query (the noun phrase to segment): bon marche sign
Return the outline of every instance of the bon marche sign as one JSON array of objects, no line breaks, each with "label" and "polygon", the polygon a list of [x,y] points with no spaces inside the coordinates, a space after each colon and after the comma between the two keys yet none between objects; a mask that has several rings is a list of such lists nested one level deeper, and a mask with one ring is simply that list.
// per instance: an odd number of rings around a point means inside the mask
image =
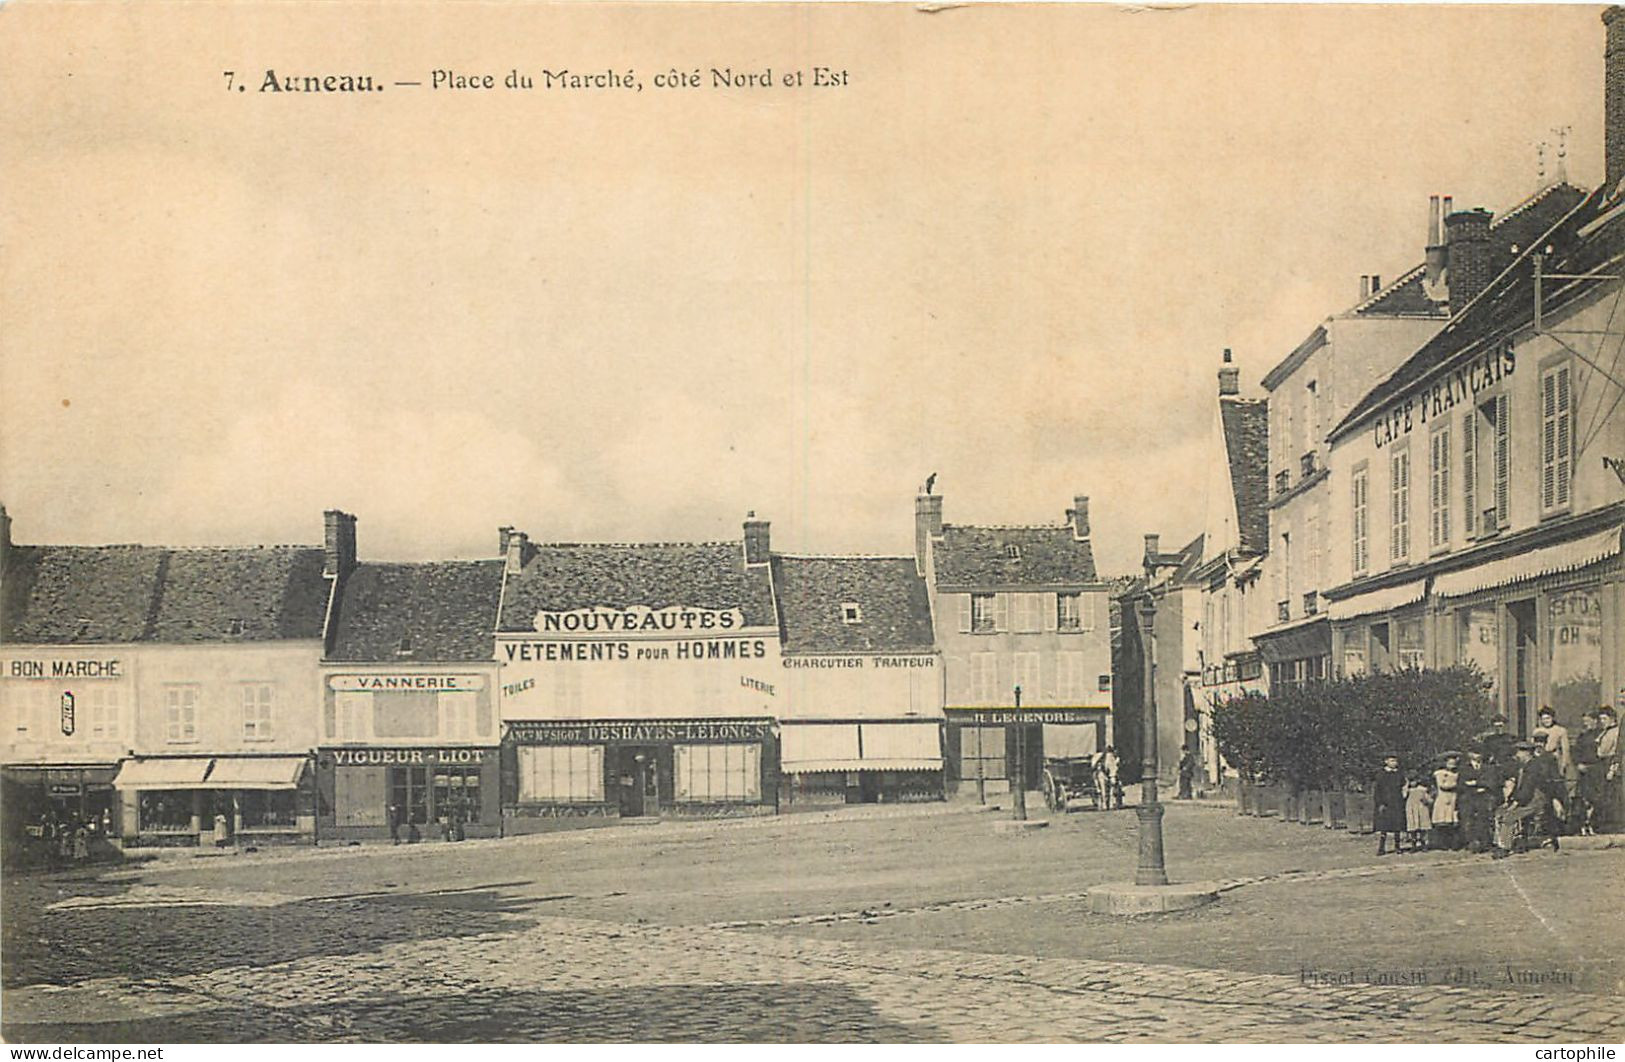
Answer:
[{"label": "bon marche sign", "polygon": [[771,731],[771,722],[765,719],[755,720],[661,720],[639,721],[565,722],[520,721],[508,723],[508,734],[517,744],[547,744],[551,745],[653,742],[755,742],[764,739]]},{"label": "bon marche sign", "polygon": [[6,678],[34,679],[120,679],[125,677],[120,659],[11,658],[5,661],[2,672]]}]

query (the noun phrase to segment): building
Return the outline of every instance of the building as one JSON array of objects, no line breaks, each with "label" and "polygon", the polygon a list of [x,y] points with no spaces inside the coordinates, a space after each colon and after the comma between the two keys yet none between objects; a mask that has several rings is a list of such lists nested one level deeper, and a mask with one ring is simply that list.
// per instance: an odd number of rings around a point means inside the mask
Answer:
[{"label": "building", "polygon": [[911,557],[816,557],[774,555],[771,561],[782,651],[779,689],[775,691],[781,748],[780,805],[941,800],[945,794],[942,746],[943,672],[934,641],[928,590]]},{"label": "building", "polygon": [[1097,577],[1090,541],[1088,499],[1079,495],[1060,526],[980,526],[944,524],[941,497],[926,491],[916,498],[916,569],[926,582],[944,669],[947,765],[946,784],[951,793],[984,795],[990,782],[1003,790],[1017,777],[1029,788],[1040,783],[1044,756],[1091,755],[1111,742],[1111,656],[1107,584]]},{"label": "building", "polygon": [[315,831],[314,786],[309,768],[316,730],[317,671],[329,592],[320,548],[173,549],[137,546],[82,547],[13,545],[8,518],[0,517],[4,577],[0,659],[8,724],[4,749],[8,839],[47,818],[87,826],[126,845],[310,842]]},{"label": "building", "polygon": [[[1181,747],[1197,755],[1207,782],[1219,781],[1221,763],[1211,726],[1213,709],[1231,698],[1265,689],[1262,659],[1250,635],[1265,625],[1270,604],[1262,574],[1270,544],[1268,497],[1269,409],[1267,400],[1241,398],[1239,371],[1227,349],[1219,375],[1219,388],[1204,496],[1205,528],[1200,540],[1201,561],[1183,577],[1203,590],[1198,633],[1197,675],[1180,699],[1191,711],[1180,723],[1185,729]],[[1178,752],[1161,756],[1177,768]]]},{"label": "building", "polygon": [[1141,780],[1145,746],[1146,639],[1141,627],[1143,602],[1149,602],[1154,610],[1150,633],[1157,734],[1159,784],[1174,784],[1181,750],[1196,746],[1202,725],[1197,700],[1203,673],[1202,617],[1209,597],[1207,580],[1196,577],[1206,554],[1205,535],[1199,535],[1174,553],[1160,549],[1160,534],[1145,534],[1143,575],[1119,591],[1117,602],[1121,616],[1119,638],[1114,648],[1112,710],[1115,741],[1126,782]]},{"label": "building", "polygon": [[494,639],[504,566],[503,559],[414,563],[357,563],[354,516],[334,511],[328,513],[328,567],[337,582],[322,667],[320,732],[317,753],[318,828],[322,840],[410,840],[446,836],[495,836],[501,832],[501,741]]},{"label": "building", "polygon": [[784,674],[770,569],[769,524],[753,518],[746,521],[743,542],[626,544],[533,544],[523,532],[509,531],[495,644],[505,734],[503,807],[510,833],[545,828],[550,820],[583,816],[720,815],[773,813],[778,791],[778,747],[774,732]]},{"label": "building", "polygon": [[[1343,580],[1329,565],[1331,493],[1328,434],[1363,396],[1445,326],[1452,312],[1464,306],[1485,270],[1499,271],[1511,262],[1515,248],[1526,247],[1579,202],[1584,193],[1560,178],[1491,223],[1486,241],[1477,229],[1445,226],[1445,216],[1452,213],[1450,197],[1431,197],[1424,260],[1385,287],[1376,276],[1361,277],[1360,302],[1322,322],[1262,380],[1269,395],[1269,542],[1261,581],[1271,602],[1260,623],[1250,628],[1275,689],[1333,675],[1331,622],[1324,591]],[[1458,245],[1463,236],[1472,238],[1472,246]]]},{"label": "building", "polygon": [[[1332,570],[1338,581],[1329,589],[1334,655],[1344,675],[1397,667],[1471,663],[1483,670],[1514,730],[1528,733],[1538,706],[1551,705],[1567,725],[1625,683],[1620,565],[1621,527],[1625,520],[1625,482],[1616,470],[1625,448],[1619,353],[1625,330],[1615,311],[1625,289],[1618,275],[1625,237],[1618,183],[1625,175],[1625,149],[1613,130],[1625,105],[1609,79],[1609,185],[1588,197],[1499,271],[1483,268],[1480,285],[1445,329],[1367,394],[1331,432]],[[1491,229],[1486,211],[1454,213],[1446,223],[1477,245]],[[1617,7],[1609,14],[1610,71],[1625,60]]]}]

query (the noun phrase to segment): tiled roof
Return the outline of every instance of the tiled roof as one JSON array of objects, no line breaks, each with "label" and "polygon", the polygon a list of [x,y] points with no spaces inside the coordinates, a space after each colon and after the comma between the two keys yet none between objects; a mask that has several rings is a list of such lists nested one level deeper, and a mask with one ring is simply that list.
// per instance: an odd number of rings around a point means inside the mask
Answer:
[{"label": "tiled roof", "polygon": [[536,613],[597,607],[616,608],[642,606],[654,609],[677,606],[717,609],[742,609],[746,626],[777,626],[767,565],[746,570],[741,541],[714,543],[607,544],[542,544],[520,574],[509,577],[500,620],[501,631],[532,631]]},{"label": "tiled roof", "polygon": [[[1547,186],[1494,220],[1490,227],[1493,255],[1491,268],[1498,272],[1584,198],[1584,191],[1564,182]],[[1443,317],[1459,307],[1449,307],[1429,297],[1425,287],[1426,267],[1418,266],[1353,310],[1358,315],[1435,315]]]},{"label": "tiled roof", "polygon": [[[930,651],[934,640],[926,584],[917,573],[914,558],[834,557],[800,557],[775,555],[772,564],[782,642],[785,652]],[[841,608],[847,602],[859,606],[859,621],[848,623]]]},{"label": "tiled roof", "polygon": [[1177,553],[1180,558],[1178,566],[1170,576],[1170,581],[1176,583],[1189,581],[1200,566],[1205,553],[1205,534],[1199,534]]},{"label": "tiled roof", "polygon": [[1268,410],[1266,400],[1246,400],[1226,398],[1221,401],[1221,417],[1236,509],[1240,550],[1246,553],[1265,553],[1269,543],[1268,510]]},{"label": "tiled roof", "polygon": [[[944,525],[941,541],[935,545],[935,577],[938,586],[1040,586],[1073,585],[1097,582],[1097,576],[1090,541],[1075,539],[1072,526],[1017,527]],[[1016,557],[1010,556],[1010,547],[1015,547]]]},{"label": "tiled roof", "polygon": [[328,593],[321,549],[297,547],[180,550],[137,546],[81,547],[53,546],[14,546],[5,576],[4,616],[0,623],[0,640],[17,643],[80,644],[127,642],[185,643],[320,638]]},{"label": "tiled roof", "polygon": [[[1329,435],[1335,439],[1404,392],[1457,353],[1483,337],[1528,323],[1533,317],[1532,270],[1528,262],[1531,251],[1550,245],[1555,249],[1544,266],[1548,273],[1583,273],[1602,264],[1625,247],[1619,222],[1610,223],[1583,240],[1578,230],[1598,217],[1602,208],[1601,193],[1593,193],[1554,225],[1534,232],[1519,243],[1522,251],[1516,258],[1499,264],[1497,278],[1433,337],[1384,380],[1366,393]],[[1546,299],[1548,311],[1556,306],[1556,291],[1548,288]],[[1566,201],[1567,196],[1551,199],[1553,205]]]},{"label": "tiled roof", "polygon": [[[484,661],[493,659],[493,633],[501,590],[502,560],[360,565],[346,578],[338,600],[329,659],[339,661]],[[409,652],[401,652],[404,638]]]}]

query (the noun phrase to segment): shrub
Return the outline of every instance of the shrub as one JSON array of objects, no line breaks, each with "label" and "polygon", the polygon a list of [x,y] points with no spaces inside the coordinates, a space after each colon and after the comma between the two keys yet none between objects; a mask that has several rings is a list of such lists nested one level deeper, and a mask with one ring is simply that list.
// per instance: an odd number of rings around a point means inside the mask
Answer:
[{"label": "shrub", "polygon": [[1397,753],[1406,769],[1424,766],[1446,749],[1462,749],[1485,728],[1494,711],[1483,674],[1468,665],[1436,670],[1411,669],[1315,682],[1265,695],[1249,694],[1231,700],[1214,710],[1213,733],[1223,758],[1248,782],[1320,789],[1361,785],[1380,768],[1384,754]]}]

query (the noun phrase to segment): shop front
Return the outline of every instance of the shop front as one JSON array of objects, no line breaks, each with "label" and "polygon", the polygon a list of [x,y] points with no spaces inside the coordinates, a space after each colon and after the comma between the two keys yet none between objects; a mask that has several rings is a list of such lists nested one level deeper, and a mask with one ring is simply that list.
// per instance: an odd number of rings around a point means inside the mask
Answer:
[{"label": "shop front", "polygon": [[557,820],[588,817],[645,818],[667,814],[700,817],[773,813],[776,809],[778,750],[771,718],[544,721],[509,721],[504,749],[504,814],[509,832],[522,833],[557,827]]},{"label": "shop front", "polygon": [[391,840],[402,843],[500,836],[501,830],[500,806],[501,756],[497,746],[381,746],[319,748],[316,761],[321,841]]},{"label": "shop front", "polygon": [[118,817],[126,847],[236,846],[313,843],[316,835],[315,792],[308,754],[137,757],[123,761],[111,783],[118,796]]},{"label": "shop front", "polygon": [[786,806],[832,804],[921,802],[944,799],[941,718],[899,718],[856,721],[837,720],[783,722],[781,729],[781,804]]},{"label": "shop front", "polygon": [[9,765],[0,768],[0,803],[5,815],[4,853],[7,865],[38,865],[109,854],[120,830],[113,779],[119,769],[116,763],[85,764]]},{"label": "shop front", "polygon": [[1110,708],[1098,707],[1047,707],[1032,709],[946,708],[946,742],[948,783],[961,794],[982,795],[1007,792],[1012,779],[1019,778],[1028,790],[1041,786],[1045,758],[1089,758],[1111,744]]}]

